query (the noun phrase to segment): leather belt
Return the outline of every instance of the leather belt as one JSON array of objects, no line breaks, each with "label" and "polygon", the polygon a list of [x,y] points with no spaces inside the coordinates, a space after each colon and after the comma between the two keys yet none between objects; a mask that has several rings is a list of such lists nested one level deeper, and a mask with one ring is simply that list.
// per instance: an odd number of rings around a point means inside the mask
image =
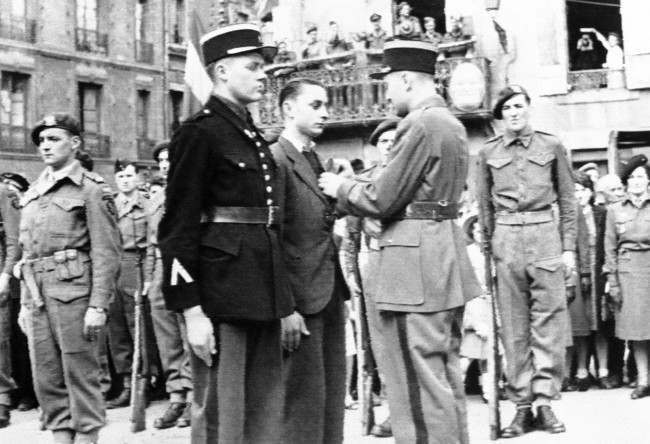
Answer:
[{"label": "leather belt", "polygon": [[431,202],[427,201],[415,202],[408,204],[403,212],[397,219],[408,219],[431,220],[439,221],[449,219],[454,219],[458,218],[458,211],[459,207],[458,203],[441,200],[437,202]]},{"label": "leather belt", "polygon": [[[49,256],[32,259],[28,259],[24,261],[25,265],[30,267],[35,272],[46,272],[55,270],[56,266],[59,261],[55,258],[55,254],[51,256]],[[66,250],[61,250],[68,255],[78,255],[82,262],[86,262],[90,261],[90,256],[84,251],[73,249]]]},{"label": "leather belt", "polygon": [[279,223],[277,216],[279,210],[279,206],[253,207],[223,207],[219,206],[210,208],[203,213],[201,219],[201,223],[225,223],[248,224],[265,224],[269,226]]},{"label": "leather belt", "polygon": [[553,221],[554,219],[553,211],[550,209],[545,210],[524,212],[513,212],[501,211],[496,213],[495,218],[496,223],[502,225],[524,225],[539,224]]}]

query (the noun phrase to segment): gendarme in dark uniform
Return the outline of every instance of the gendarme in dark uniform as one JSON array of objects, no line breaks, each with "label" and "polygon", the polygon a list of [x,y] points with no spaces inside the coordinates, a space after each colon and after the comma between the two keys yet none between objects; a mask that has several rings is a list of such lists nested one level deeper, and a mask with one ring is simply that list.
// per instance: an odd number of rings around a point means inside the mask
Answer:
[{"label": "gendarme in dark uniform", "polygon": [[[170,145],[171,165],[166,192],[166,211],[159,227],[159,239],[163,262],[163,290],[167,307],[185,313],[194,381],[194,393],[192,423],[192,443],[278,442],[280,427],[281,372],[280,318],[293,312],[294,306],[283,265],[278,235],[275,200],[276,166],[266,142],[255,127],[245,105],[260,99],[264,77],[262,55],[272,58],[277,49],[262,45],[259,30],[251,24],[238,24],[212,31],[201,38],[204,63],[218,65],[211,73],[215,84],[214,93],[200,112],[183,123],[174,135]],[[203,345],[210,335],[206,315],[211,323],[216,341],[216,351],[211,360]]]}]

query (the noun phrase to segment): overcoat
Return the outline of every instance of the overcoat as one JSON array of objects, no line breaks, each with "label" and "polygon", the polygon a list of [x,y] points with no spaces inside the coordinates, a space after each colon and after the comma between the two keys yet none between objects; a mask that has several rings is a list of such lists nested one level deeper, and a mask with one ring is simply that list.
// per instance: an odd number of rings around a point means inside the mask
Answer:
[{"label": "overcoat", "polygon": [[458,203],[467,178],[469,156],[465,128],[451,113],[440,96],[436,95],[425,99],[399,123],[396,132],[393,157],[373,182],[347,181],[339,188],[337,205],[338,211],[382,219],[385,226],[377,242],[381,248],[378,274],[369,291],[376,296],[378,310],[410,312],[439,312],[464,305],[466,301],[480,295],[481,291],[466,251],[463,231],[455,220],[400,220],[399,215],[410,202]]},{"label": "overcoat", "polygon": [[281,254],[277,224],[203,223],[201,218],[214,207],[270,207],[276,205],[276,165],[266,142],[254,125],[246,110],[213,95],[201,111],[183,123],[173,136],[169,148],[171,166],[166,191],[166,210],[159,227],[159,240],[163,263],[163,291],[167,308],[180,311],[200,304],[207,316],[215,320],[234,321],[266,321],[278,319],[291,313],[294,308]]}]

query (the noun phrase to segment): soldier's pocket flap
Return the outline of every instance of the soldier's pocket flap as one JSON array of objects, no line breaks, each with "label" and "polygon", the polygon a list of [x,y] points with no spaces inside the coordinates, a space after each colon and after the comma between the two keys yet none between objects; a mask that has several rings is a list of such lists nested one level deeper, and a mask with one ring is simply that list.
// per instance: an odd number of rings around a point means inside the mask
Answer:
[{"label": "soldier's pocket flap", "polygon": [[555,158],[555,155],[551,153],[545,153],[543,154],[533,154],[528,156],[528,160],[538,165],[543,166],[544,166],[550,162]]},{"label": "soldier's pocket flap", "polygon": [[559,268],[563,266],[562,257],[553,257],[550,258],[539,260],[535,262],[535,267],[541,269],[551,272],[558,270]]},{"label": "soldier's pocket flap", "polygon": [[60,197],[53,197],[52,202],[61,208],[66,211],[70,211],[74,209],[74,208],[83,207],[84,203],[83,199],[68,198]]},{"label": "soldier's pocket flap", "polygon": [[492,158],[487,160],[487,164],[497,169],[501,168],[506,165],[512,162],[513,158],[511,157],[507,157],[503,158]]},{"label": "soldier's pocket flap", "polygon": [[[209,247],[226,253],[233,256],[238,256],[241,248],[241,235],[235,235],[229,234],[228,236],[224,235],[209,235],[204,237],[201,241],[201,247]],[[201,253],[205,254],[205,251]]]},{"label": "soldier's pocket flap", "polygon": [[378,240],[379,247],[403,246],[412,247],[416,247],[420,245],[421,239],[421,234],[420,230],[412,229],[407,230],[403,229],[401,230],[387,230]]}]

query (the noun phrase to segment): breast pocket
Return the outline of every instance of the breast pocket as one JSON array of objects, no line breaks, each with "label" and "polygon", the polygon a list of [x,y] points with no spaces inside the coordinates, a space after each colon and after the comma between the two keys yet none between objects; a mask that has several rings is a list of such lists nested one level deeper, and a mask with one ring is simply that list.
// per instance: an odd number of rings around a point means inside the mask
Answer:
[{"label": "breast pocket", "polygon": [[86,220],[85,205],[83,199],[60,197],[53,197],[48,220],[50,228],[50,235],[54,238],[68,237],[75,236],[75,233],[81,229],[80,225]]},{"label": "breast pocket", "polygon": [[498,188],[502,189],[502,188],[511,186],[513,181],[513,174],[509,170],[511,169],[507,167],[513,162],[513,157],[505,157],[491,158],[486,161],[490,169],[494,184]]},{"label": "breast pocket", "polygon": [[528,177],[530,178],[532,184],[542,187],[552,187],[551,171],[555,155],[554,153],[530,153],[527,157],[529,173]]}]

